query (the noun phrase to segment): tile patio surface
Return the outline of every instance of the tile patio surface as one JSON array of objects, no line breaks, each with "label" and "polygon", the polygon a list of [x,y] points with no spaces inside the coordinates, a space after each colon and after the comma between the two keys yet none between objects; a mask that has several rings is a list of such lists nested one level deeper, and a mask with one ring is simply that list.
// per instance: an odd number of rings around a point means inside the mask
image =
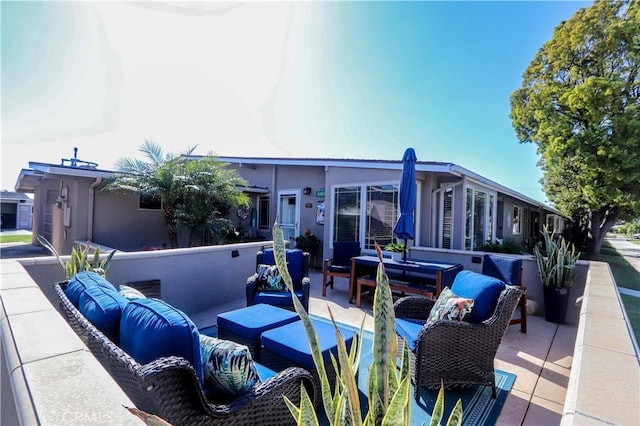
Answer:
[{"label": "tile patio surface", "polygon": [[[517,378],[498,420],[497,425],[560,425],[573,356],[577,327],[566,325],[558,325],[546,322],[542,316],[528,316],[528,333],[520,333],[520,325],[510,326],[499,348],[495,364],[496,368],[515,374]],[[322,273],[313,270],[310,274],[311,282],[310,313],[328,317],[327,305],[329,306],[337,321],[356,326],[360,325],[363,315],[366,314],[365,328],[373,331],[372,306],[370,300],[364,299],[361,309],[347,303],[348,279],[335,278],[334,289],[328,288],[326,299],[321,294]]]}]

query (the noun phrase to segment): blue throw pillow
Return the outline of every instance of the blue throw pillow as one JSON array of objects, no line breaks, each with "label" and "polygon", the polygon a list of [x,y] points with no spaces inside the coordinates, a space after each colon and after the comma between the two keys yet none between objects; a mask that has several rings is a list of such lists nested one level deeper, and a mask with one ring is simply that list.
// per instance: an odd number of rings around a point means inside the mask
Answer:
[{"label": "blue throw pillow", "polygon": [[201,384],[203,383],[203,376],[200,352],[199,332],[188,316],[176,308],[158,299],[145,298],[130,301],[123,312],[120,324],[120,347],[142,365],[162,357],[173,356],[180,356],[192,363]]},{"label": "blue throw pillow", "polygon": [[113,287],[109,288],[95,285],[97,286],[88,286],[80,296],[78,309],[92,324],[107,336],[110,340],[116,344],[119,342],[119,335],[121,315],[128,302],[128,300],[117,292]]},{"label": "blue throw pillow", "polygon": [[469,322],[474,323],[479,323],[489,318],[492,314],[495,308],[499,295],[505,288],[505,284],[498,279],[470,271],[465,270],[458,273],[452,286],[451,291],[460,297],[467,299],[474,299],[473,309],[469,317]]},{"label": "blue throw pillow", "polygon": [[65,290],[65,293],[68,298],[75,307],[79,307],[79,301],[81,295],[88,286],[97,286],[109,288],[115,290],[115,287],[103,277],[92,271],[84,271],[77,274],[69,280]]},{"label": "blue throw pillow", "polygon": [[204,388],[207,396],[215,400],[222,399],[232,399],[247,393],[260,382],[259,376],[248,347],[231,341],[200,335],[200,346],[204,380]]}]

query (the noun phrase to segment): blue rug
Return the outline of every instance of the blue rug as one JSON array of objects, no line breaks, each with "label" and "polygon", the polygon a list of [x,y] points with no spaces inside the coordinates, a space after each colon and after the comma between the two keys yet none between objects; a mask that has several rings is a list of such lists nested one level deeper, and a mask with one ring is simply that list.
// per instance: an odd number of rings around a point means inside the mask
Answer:
[{"label": "blue rug", "polygon": [[[496,423],[505,402],[516,378],[514,374],[496,370],[496,376],[497,398],[493,400],[490,386],[473,386],[463,389],[450,389],[445,392],[445,408],[444,417],[445,422],[458,399],[462,399],[463,411],[462,425],[492,425]],[[411,410],[412,415],[411,424],[416,425],[429,424],[437,396],[438,391],[422,389],[420,402],[416,402],[413,396],[413,384],[411,394],[412,405]],[[358,376],[358,385],[361,395],[362,414],[367,413],[366,384],[368,373],[368,367],[372,361],[373,332],[365,331],[361,361],[360,372]],[[203,335],[217,336],[216,326],[200,330]],[[322,424],[327,424],[322,407],[317,411]],[[311,314],[313,319],[330,323],[328,319]],[[339,324],[340,327],[356,331],[358,330],[350,325]]]}]

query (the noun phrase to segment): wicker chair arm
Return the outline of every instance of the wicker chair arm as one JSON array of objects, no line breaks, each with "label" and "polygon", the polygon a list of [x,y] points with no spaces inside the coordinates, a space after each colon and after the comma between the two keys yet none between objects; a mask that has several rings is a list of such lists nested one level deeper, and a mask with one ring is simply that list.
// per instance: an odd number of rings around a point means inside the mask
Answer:
[{"label": "wicker chair arm", "polygon": [[305,388],[312,402],[318,396],[314,394],[313,379],[311,373],[304,369],[296,367],[290,367],[279,372],[271,378],[259,384],[250,392],[242,396],[237,398],[225,406],[230,412],[242,410],[246,406],[250,404],[255,404],[257,401],[279,399],[285,395],[291,399],[300,394],[301,390],[301,383]]},{"label": "wicker chair arm", "polygon": [[427,320],[430,312],[435,302],[435,300],[417,296],[408,296],[402,298],[395,302],[394,307],[395,318],[408,318],[422,320]]}]

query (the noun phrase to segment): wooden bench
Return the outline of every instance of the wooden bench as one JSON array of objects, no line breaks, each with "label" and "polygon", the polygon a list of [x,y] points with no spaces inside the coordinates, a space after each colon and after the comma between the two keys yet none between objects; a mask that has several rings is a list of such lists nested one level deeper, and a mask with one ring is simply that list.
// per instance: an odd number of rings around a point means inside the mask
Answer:
[{"label": "wooden bench", "polygon": [[[434,298],[435,287],[430,286],[419,283],[394,279],[389,279],[389,283],[391,291],[406,294],[406,293],[420,295],[430,298]],[[375,278],[368,276],[362,276],[357,278],[356,283],[356,303],[357,307],[361,307],[361,296],[363,287],[367,288],[371,291],[373,291],[377,284]]]}]

